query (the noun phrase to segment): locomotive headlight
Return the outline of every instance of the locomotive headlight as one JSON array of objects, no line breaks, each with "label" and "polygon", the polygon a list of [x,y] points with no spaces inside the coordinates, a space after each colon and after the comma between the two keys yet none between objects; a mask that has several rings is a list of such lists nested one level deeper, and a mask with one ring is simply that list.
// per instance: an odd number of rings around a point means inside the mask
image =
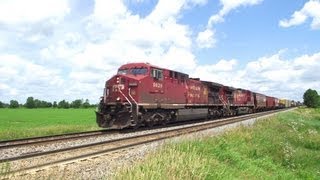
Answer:
[{"label": "locomotive headlight", "polygon": [[121,100],[119,96],[118,98],[117,96],[116,101],[120,101]]},{"label": "locomotive headlight", "polygon": [[130,82],[129,85],[129,87],[134,87],[138,86],[138,83],[136,82]]},{"label": "locomotive headlight", "polygon": [[120,82],[120,78],[118,76],[116,79],[116,83],[119,84]]}]

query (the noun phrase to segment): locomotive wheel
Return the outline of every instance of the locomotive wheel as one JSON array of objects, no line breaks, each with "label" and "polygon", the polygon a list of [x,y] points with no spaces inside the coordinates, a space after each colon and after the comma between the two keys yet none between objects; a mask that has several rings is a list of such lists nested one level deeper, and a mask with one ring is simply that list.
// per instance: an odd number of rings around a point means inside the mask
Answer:
[{"label": "locomotive wheel", "polygon": [[168,121],[169,123],[169,118],[165,117],[161,122],[161,126],[162,124],[163,126],[167,125]]},{"label": "locomotive wheel", "polygon": [[149,119],[151,120],[146,122],[147,127],[151,128],[152,126],[153,128],[154,123],[153,119]]},{"label": "locomotive wheel", "polygon": [[134,125],[136,126],[133,126],[133,129],[138,129],[141,125],[141,123],[139,122]]}]

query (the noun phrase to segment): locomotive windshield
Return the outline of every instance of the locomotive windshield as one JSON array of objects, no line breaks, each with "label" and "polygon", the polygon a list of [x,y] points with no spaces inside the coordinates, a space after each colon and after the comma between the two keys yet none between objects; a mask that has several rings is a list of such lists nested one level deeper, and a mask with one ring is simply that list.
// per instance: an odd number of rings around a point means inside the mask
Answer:
[{"label": "locomotive windshield", "polygon": [[133,68],[135,69],[131,69],[131,74],[138,75],[143,75],[147,74],[148,71],[147,68]]},{"label": "locomotive windshield", "polygon": [[148,71],[148,69],[146,68],[134,68],[130,69],[120,69],[118,70],[118,74],[122,74],[123,75],[127,74],[140,75],[146,75]]},{"label": "locomotive windshield", "polygon": [[119,69],[118,72],[118,74],[127,74],[128,73],[128,69]]}]

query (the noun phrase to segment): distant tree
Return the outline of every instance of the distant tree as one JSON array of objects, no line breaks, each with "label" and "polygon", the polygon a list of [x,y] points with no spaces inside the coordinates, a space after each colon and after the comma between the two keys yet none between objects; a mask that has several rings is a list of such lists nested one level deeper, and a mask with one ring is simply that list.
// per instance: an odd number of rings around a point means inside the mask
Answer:
[{"label": "distant tree", "polygon": [[87,99],[86,99],[82,106],[84,108],[89,108],[90,106],[89,100]]},{"label": "distant tree", "polygon": [[41,108],[42,107],[41,102],[39,99],[34,99],[34,108]]},{"label": "distant tree", "polygon": [[68,102],[64,100],[60,101],[58,104],[58,108],[63,108],[68,109],[70,106]]},{"label": "distant tree", "polygon": [[9,108],[18,108],[19,106],[19,105],[18,101],[14,100],[11,100],[9,106]]},{"label": "distant tree", "polygon": [[80,108],[82,105],[83,101],[84,100],[79,99],[72,101],[72,103],[70,105],[71,108]]},{"label": "distant tree", "polygon": [[52,108],[53,106],[53,108],[57,108],[58,106],[56,101],[54,101],[53,104]]},{"label": "distant tree", "polygon": [[47,106],[45,107],[50,108],[54,105],[50,102],[47,102]]},{"label": "distant tree", "polygon": [[36,107],[34,98],[32,97],[28,97],[26,101],[25,106],[27,108],[31,108],[29,109],[34,108]]},{"label": "distant tree", "polygon": [[5,108],[5,104],[4,103],[0,101],[0,108]]},{"label": "distant tree", "polygon": [[320,98],[316,90],[309,89],[304,93],[303,97],[304,101],[304,104],[308,107],[315,108],[320,106]]},{"label": "distant tree", "polygon": [[40,102],[40,106],[38,107],[45,108],[49,105],[47,105],[48,103],[48,102],[41,100]]},{"label": "distant tree", "polygon": [[99,105],[97,104],[90,104],[90,107],[93,108],[97,107]]}]

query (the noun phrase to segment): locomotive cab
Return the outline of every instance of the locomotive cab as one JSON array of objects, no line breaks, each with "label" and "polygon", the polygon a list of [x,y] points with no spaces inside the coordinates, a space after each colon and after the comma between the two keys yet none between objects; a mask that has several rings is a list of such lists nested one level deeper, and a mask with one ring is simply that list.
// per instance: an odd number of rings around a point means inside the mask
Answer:
[{"label": "locomotive cab", "polygon": [[126,127],[133,126],[137,123],[139,110],[138,104],[140,95],[139,92],[142,87],[142,83],[146,78],[150,76],[150,67],[143,63],[133,63],[124,65],[119,68],[117,74],[108,80],[105,85],[103,97],[101,99],[98,109],[96,113],[97,118],[97,122],[100,127],[108,127],[120,129]]}]

